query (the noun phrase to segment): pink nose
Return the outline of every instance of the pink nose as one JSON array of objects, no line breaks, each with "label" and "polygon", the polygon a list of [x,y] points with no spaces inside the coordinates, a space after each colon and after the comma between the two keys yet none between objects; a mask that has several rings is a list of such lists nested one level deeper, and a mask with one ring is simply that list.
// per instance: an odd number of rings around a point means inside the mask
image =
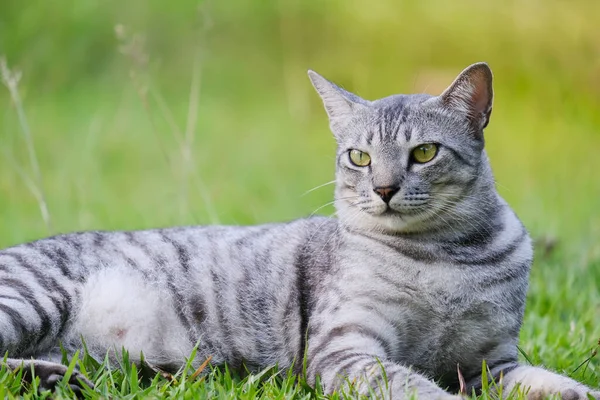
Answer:
[{"label": "pink nose", "polygon": [[394,194],[398,192],[399,188],[397,187],[393,187],[390,186],[386,187],[379,187],[374,189],[374,190],[381,198],[385,203],[389,203],[389,202],[394,195]]}]

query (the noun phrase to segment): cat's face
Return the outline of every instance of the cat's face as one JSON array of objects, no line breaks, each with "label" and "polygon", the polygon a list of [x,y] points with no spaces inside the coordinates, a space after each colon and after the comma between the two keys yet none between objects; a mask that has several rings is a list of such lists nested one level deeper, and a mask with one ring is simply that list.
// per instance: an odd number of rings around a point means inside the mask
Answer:
[{"label": "cat's face", "polygon": [[336,206],[339,218],[343,223],[364,229],[392,232],[414,232],[434,229],[465,207],[465,200],[471,199],[483,163],[488,164],[484,153],[482,131],[489,121],[492,101],[491,72],[486,64],[475,64],[465,70],[443,94],[437,97],[425,95],[397,95],[371,102],[343,90],[313,72],[309,76],[323,100],[330,119],[330,125],[338,143],[336,177]]}]

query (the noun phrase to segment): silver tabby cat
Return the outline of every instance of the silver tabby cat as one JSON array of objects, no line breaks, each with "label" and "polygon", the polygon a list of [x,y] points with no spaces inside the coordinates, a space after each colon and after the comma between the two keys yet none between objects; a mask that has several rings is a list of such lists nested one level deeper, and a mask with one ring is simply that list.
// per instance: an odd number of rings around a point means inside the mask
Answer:
[{"label": "silver tabby cat", "polygon": [[[285,223],[245,227],[223,226],[191,227],[125,232],[85,232],[56,236],[0,251],[0,352],[9,354],[8,367],[33,367],[44,388],[51,388],[66,371],[59,363],[59,341],[70,352],[80,348],[83,336],[91,353],[100,358],[125,346],[133,357],[143,352],[149,362],[165,369],[177,369],[198,343],[198,363],[210,355],[214,364],[227,363],[233,367],[263,368],[277,364],[281,368],[295,367],[301,373],[304,361],[309,381],[314,382],[317,375],[328,393],[352,383],[358,391],[400,400],[414,393],[424,399],[460,398],[457,368],[462,372],[469,393],[480,386],[482,361],[486,360],[493,376],[502,378],[505,394],[518,384],[529,388],[532,399],[559,392],[566,399],[585,399],[589,389],[573,380],[536,367],[517,365],[517,343],[524,310],[532,252],[530,237],[514,213],[498,195],[484,146],[483,130],[488,123],[492,107],[492,73],[484,62],[467,67],[441,96],[397,95],[374,101],[363,100],[310,71],[310,79],[323,100],[337,144],[335,202],[339,219],[311,218]],[[88,382],[78,373],[70,379],[74,388]]]}]

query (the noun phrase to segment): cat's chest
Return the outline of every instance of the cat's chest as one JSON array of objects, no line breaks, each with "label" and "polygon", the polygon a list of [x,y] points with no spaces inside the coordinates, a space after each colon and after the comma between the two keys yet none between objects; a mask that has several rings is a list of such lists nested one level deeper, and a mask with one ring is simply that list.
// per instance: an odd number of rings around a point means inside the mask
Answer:
[{"label": "cat's chest", "polygon": [[475,367],[480,368],[482,359],[489,351],[503,341],[504,332],[494,321],[501,312],[497,300],[480,290],[477,274],[466,274],[464,268],[452,264],[444,265],[422,264],[407,260],[401,264],[373,268],[370,278],[374,284],[384,276],[389,280],[383,295],[388,296],[389,302],[381,311],[385,312],[395,327],[396,341],[392,358],[406,365],[410,365],[431,375],[442,376],[448,371],[455,371],[457,363],[469,369]]},{"label": "cat's chest", "polygon": [[428,330],[434,332],[439,325],[457,325],[473,319],[484,320],[494,314],[494,307],[489,298],[479,290],[477,283],[477,276],[464,274],[460,269],[453,265],[435,266],[428,265],[426,266],[405,269],[392,278],[391,282],[396,290],[392,289],[386,292],[391,298],[390,317],[398,319],[399,321],[408,319],[415,320],[423,319],[430,322],[422,325],[428,325]]}]

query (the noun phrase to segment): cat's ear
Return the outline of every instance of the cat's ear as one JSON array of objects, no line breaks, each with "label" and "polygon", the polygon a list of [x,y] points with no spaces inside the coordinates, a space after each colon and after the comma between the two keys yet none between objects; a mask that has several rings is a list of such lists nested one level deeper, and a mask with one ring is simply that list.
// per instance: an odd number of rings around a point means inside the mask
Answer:
[{"label": "cat's ear", "polygon": [[356,110],[358,108],[363,106],[365,101],[358,96],[351,93],[339,87],[312,70],[308,70],[308,75],[314,87],[322,99],[327,113],[332,124],[337,120],[351,116]]},{"label": "cat's ear", "polygon": [[486,127],[489,122],[492,110],[493,94],[492,82],[493,78],[492,73],[487,63],[481,62],[472,65],[466,68],[455,80],[439,97],[443,105],[448,108],[466,115],[476,129],[480,130]]}]

